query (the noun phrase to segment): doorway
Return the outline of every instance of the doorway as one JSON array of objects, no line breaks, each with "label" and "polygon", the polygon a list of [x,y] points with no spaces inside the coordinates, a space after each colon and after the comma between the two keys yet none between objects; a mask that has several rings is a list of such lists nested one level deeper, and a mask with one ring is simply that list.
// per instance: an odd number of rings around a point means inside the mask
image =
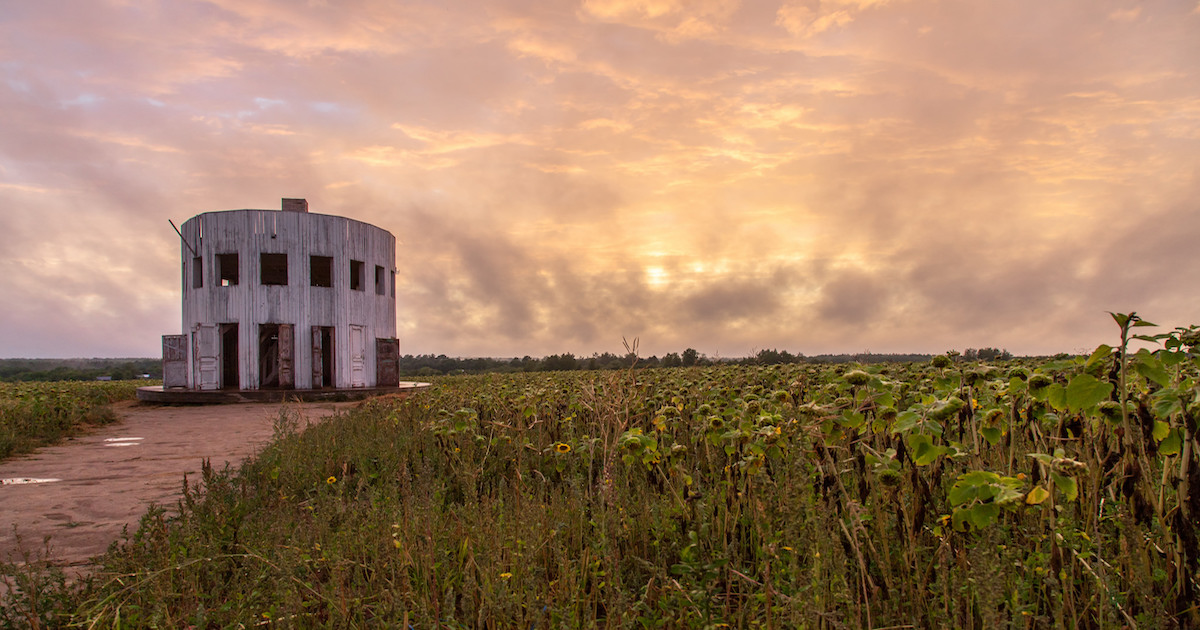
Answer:
[{"label": "doorway", "polygon": [[240,382],[240,377],[238,343],[238,323],[225,323],[220,325],[219,333],[221,340],[221,366],[222,374],[221,389],[241,389]]},{"label": "doorway", "polygon": [[329,326],[312,326],[312,388],[317,389],[334,387],[336,383],[334,369],[335,363],[334,328]]},{"label": "doorway", "polygon": [[259,324],[259,366],[260,388],[291,389],[294,385],[293,360],[293,337],[291,324]]}]

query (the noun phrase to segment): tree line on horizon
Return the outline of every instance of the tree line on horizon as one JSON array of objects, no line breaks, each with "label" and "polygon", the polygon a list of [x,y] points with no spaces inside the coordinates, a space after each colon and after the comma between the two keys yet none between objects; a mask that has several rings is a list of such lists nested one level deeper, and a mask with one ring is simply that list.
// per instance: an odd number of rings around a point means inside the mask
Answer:
[{"label": "tree line on horizon", "polygon": [[37,359],[19,358],[17,359],[0,359],[0,382],[94,381],[102,377],[107,377],[113,380],[132,380],[145,378],[162,379],[162,359],[152,358],[109,359],[94,358],[52,359]]},{"label": "tree line on horizon", "polygon": [[[807,356],[786,350],[762,349],[747,357],[733,358],[709,357],[691,347],[681,352],[670,352],[661,356],[640,357],[634,354],[595,353],[590,356],[577,356],[572,353],[554,354],[539,358],[528,356],[517,358],[483,358],[450,357],[444,354],[403,355],[399,360],[399,374],[406,376],[429,376],[455,374],[589,370],[604,370],[683,367],[719,365],[780,365],[802,363],[902,363],[930,360],[933,355],[917,353],[878,353],[866,352]],[[0,382],[93,381],[105,376],[114,380],[132,380],[144,378],[162,379],[162,364],[159,358],[109,359],[96,358],[52,359],[20,359],[0,359]],[[1014,357],[1009,351],[996,348],[968,348],[959,355],[966,360],[1006,360]]]},{"label": "tree line on horizon", "polygon": [[[640,357],[633,353],[619,355],[608,352],[578,357],[571,353],[556,354],[538,358],[527,356],[509,359],[484,357],[466,358],[429,354],[400,356],[399,371],[404,376],[429,376],[455,374],[589,370],[605,370],[683,367],[719,365],[778,365],[802,363],[901,363],[929,361],[934,355],[918,353],[859,353],[806,355],[777,349],[763,349],[747,357],[735,358],[711,358],[692,348],[688,348],[681,352],[671,352],[661,356]],[[979,349],[969,348],[959,354],[963,359],[987,361],[1012,359],[1013,355],[1008,350],[988,347]]]}]

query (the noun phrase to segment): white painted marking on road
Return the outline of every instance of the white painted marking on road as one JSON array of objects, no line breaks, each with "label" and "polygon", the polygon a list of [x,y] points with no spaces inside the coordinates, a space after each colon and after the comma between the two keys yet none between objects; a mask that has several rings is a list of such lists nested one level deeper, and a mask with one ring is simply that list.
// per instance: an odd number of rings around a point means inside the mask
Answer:
[{"label": "white painted marking on road", "polygon": [[126,442],[139,441],[145,439],[141,437],[123,437],[121,438],[107,438],[103,441],[108,442]]}]

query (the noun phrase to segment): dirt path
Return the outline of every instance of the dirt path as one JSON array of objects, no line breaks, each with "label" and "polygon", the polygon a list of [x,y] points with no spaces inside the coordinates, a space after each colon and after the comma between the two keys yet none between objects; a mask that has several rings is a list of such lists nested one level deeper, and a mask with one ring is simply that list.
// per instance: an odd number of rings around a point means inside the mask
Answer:
[{"label": "dirt path", "polygon": [[[225,461],[235,466],[270,440],[282,403],[243,404],[181,407],[129,404],[116,408],[122,422],[0,465],[0,561],[24,562],[23,548],[34,561],[44,549],[43,539],[49,535],[52,564],[79,569],[88,565],[90,558],[103,553],[127,525],[132,533],[150,502],[172,508],[179,496],[184,475],[198,476],[202,459],[209,458],[215,468],[223,468]],[[358,403],[285,403],[301,413],[300,428]]]}]

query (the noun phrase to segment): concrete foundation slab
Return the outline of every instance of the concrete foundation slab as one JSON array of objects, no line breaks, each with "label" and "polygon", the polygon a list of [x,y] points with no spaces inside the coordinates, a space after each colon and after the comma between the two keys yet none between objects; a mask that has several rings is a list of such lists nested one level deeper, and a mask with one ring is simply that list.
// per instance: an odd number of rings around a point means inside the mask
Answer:
[{"label": "concrete foundation slab", "polygon": [[400,382],[397,387],[375,387],[340,389],[299,390],[287,389],[229,390],[196,390],[158,386],[140,387],[137,392],[138,400],[162,404],[221,404],[250,402],[319,401],[353,401],[375,396],[413,393],[430,387],[430,383],[410,382]]}]

